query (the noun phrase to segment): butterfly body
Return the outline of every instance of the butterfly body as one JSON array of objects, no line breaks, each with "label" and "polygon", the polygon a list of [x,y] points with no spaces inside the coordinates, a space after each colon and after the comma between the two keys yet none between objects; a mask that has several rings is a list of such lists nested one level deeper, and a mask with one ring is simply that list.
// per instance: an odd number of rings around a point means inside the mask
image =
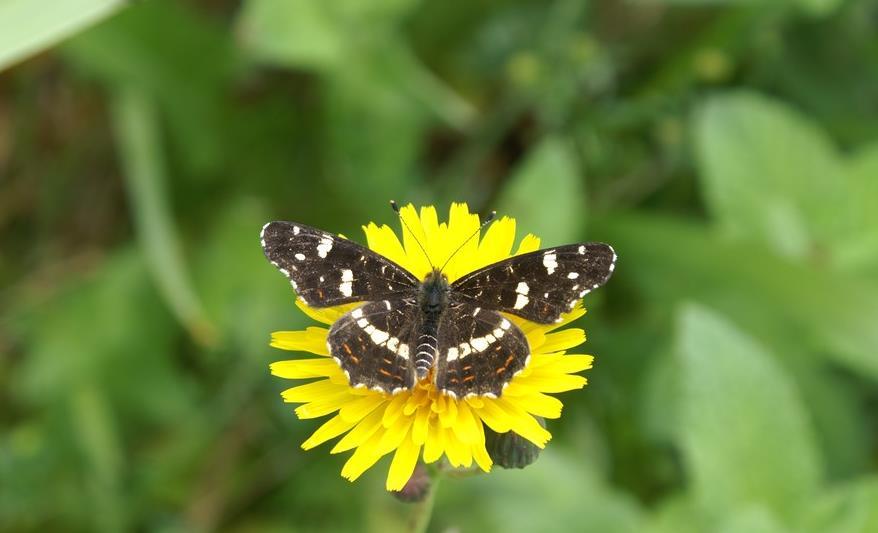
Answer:
[{"label": "butterfly body", "polygon": [[418,303],[423,317],[419,330],[417,352],[414,365],[418,381],[426,378],[435,361],[438,348],[438,340],[440,321],[449,301],[449,284],[446,276],[435,268],[424,280],[421,284],[418,291]]},{"label": "butterfly body", "polygon": [[530,348],[523,332],[503,312],[543,324],[557,322],[587,293],[605,283],[614,270],[616,255],[611,246],[601,243],[585,243],[556,247],[516,256],[481,268],[450,282],[441,269],[433,269],[422,280],[390,260],[354,242],[308,226],[290,222],[271,222],[263,227],[261,238],[266,258],[289,278],[302,301],[315,308],[363,302],[332,324],[327,339],[327,348],[354,387],[366,387],[390,394],[413,388],[417,382],[427,379],[446,394],[457,397],[477,395],[497,397],[529,361]]}]

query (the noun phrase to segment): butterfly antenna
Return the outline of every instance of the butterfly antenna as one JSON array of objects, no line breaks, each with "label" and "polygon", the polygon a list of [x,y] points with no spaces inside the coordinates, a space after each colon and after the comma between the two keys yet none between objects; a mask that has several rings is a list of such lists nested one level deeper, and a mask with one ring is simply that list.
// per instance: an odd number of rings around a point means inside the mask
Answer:
[{"label": "butterfly antenna", "polygon": [[402,224],[405,228],[411,235],[423,253],[429,264],[432,270],[436,268],[432,263],[429,256],[426,251],[424,247],[417,237],[409,227],[404,219],[401,214],[401,211],[397,203],[393,199],[390,202],[391,207],[398,216]]},{"label": "butterfly antenna", "polygon": [[496,216],[496,211],[491,211],[480,225],[478,229],[469,236],[448,258],[439,270],[441,272],[447,265],[450,261],[468,242],[478,235],[483,228],[494,220]]}]

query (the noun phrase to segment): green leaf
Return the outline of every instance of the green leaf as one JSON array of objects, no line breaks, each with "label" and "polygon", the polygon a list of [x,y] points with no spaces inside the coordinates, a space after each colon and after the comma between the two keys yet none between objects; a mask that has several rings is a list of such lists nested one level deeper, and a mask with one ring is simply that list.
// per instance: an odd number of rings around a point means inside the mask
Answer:
[{"label": "green leaf", "polygon": [[[814,17],[820,17],[829,15],[842,4],[842,0],[786,0],[787,3],[796,7],[803,12]],[[658,0],[663,3],[675,5],[692,6],[715,5],[741,4],[746,5],[757,5],[761,2],[752,0]],[[771,5],[775,3],[782,4],[776,0],[762,0],[762,4]]]},{"label": "green leaf", "polygon": [[838,207],[848,197],[843,168],[831,144],[817,125],[785,105],[754,93],[740,92],[713,97],[696,114],[696,146],[705,200],[724,231],[732,235],[762,242],[783,255],[800,258],[815,255],[821,246],[829,245],[849,227]]},{"label": "green leaf", "polygon": [[256,56],[264,60],[281,64],[316,68],[327,67],[335,67],[343,61],[345,49],[345,35],[339,29],[336,22],[327,8],[326,3],[294,0],[251,0],[245,3],[239,21],[238,31],[246,48]]},{"label": "green leaf", "polygon": [[333,70],[348,66],[352,55],[363,54],[376,41],[380,41],[394,26],[400,17],[415,3],[411,0],[381,0],[370,2],[345,1],[339,2],[315,2],[307,0],[249,0],[245,5],[238,21],[238,31],[246,48],[258,59],[282,65],[323,70]]},{"label": "green leaf", "polygon": [[[360,200],[364,206],[386,205],[388,199],[409,197],[409,183],[417,168],[417,158],[423,142],[424,129],[428,123],[424,107],[408,98],[390,81],[406,79],[403,66],[390,59],[370,73],[356,68],[342,75],[334,76],[327,82],[326,103],[326,114],[330,119],[327,125],[327,164],[333,185],[344,194]],[[362,129],[367,123],[369,134]]]},{"label": "green leaf", "polygon": [[672,495],[663,499],[656,507],[650,518],[649,528],[646,530],[650,533],[700,533],[708,530],[711,523],[710,518],[694,499],[689,491]]},{"label": "green leaf", "polygon": [[77,280],[54,299],[51,305],[20,312],[16,320],[28,349],[28,357],[16,368],[14,394],[22,404],[42,406],[65,400],[83,387],[98,386],[112,401],[114,410],[127,419],[154,422],[161,422],[186,411],[188,390],[182,375],[177,373],[172,349],[177,333],[170,315],[162,303],[148,274],[146,262],[133,246],[113,253],[91,276]]},{"label": "green leaf", "polygon": [[842,0],[795,0],[795,2],[803,12],[814,17],[822,17],[830,15],[842,5]]},{"label": "green leaf", "polygon": [[191,4],[167,0],[151,0],[137,3],[114,18],[87,31],[66,42],[61,51],[68,64],[80,75],[95,79],[115,90],[120,86],[134,86],[155,100],[167,127],[169,137],[179,145],[176,150],[179,157],[197,175],[220,173],[239,150],[229,150],[222,145],[227,127],[225,118],[232,108],[229,102],[229,88],[238,65],[237,51],[227,29],[206,20]]},{"label": "green leaf", "polygon": [[45,3],[29,0],[5,0],[0,3],[0,71],[42,50],[50,47],[90,25],[112,14],[126,3],[125,0],[63,0],[52,3],[49,9]]},{"label": "green leaf", "polygon": [[577,159],[570,146],[562,138],[550,137],[531,150],[505,186],[495,204],[498,212],[514,214],[519,227],[544,239],[543,245],[553,245],[574,241],[582,236],[586,214],[584,186]]},{"label": "green leaf", "polygon": [[814,493],[821,476],[821,467],[808,417],[792,382],[767,351],[717,314],[701,306],[689,305],[682,310],[678,333],[678,354],[682,363],[682,390],[680,431],[687,470],[692,477],[694,493],[705,508],[720,511],[726,508],[756,503],[765,505],[782,516],[791,517],[799,505]]},{"label": "green leaf", "polygon": [[618,215],[602,218],[595,234],[615,245],[620,258],[617,272],[635,281],[651,300],[663,303],[691,299],[707,303],[732,317],[739,323],[767,338],[789,337],[801,344],[819,348],[821,355],[873,379],[878,379],[878,359],[874,355],[878,340],[878,287],[875,283],[844,277],[785,261],[757,246],[717,239],[714,233],[694,224],[673,218],[647,215]]},{"label": "green leaf", "polygon": [[850,200],[846,207],[851,212],[852,224],[856,229],[849,240],[841,241],[835,262],[840,267],[853,272],[864,273],[878,277],[878,143],[859,150],[850,160],[847,168],[851,191]]},{"label": "green leaf", "polygon": [[610,487],[598,474],[593,458],[575,456],[550,445],[533,464],[522,470],[506,470],[496,467],[491,473],[464,480],[443,479],[432,524],[436,532],[456,528],[464,531],[545,532],[549,533],[570,531],[573,523],[576,531],[598,531],[606,533],[639,532],[644,524],[644,513],[633,498]]},{"label": "green leaf", "polygon": [[830,532],[835,533],[867,533],[878,531],[878,477],[871,475],[861,479],[834,487],[822,493],[815,501],[804,507],[799,523],[799,531],[810,533]]},{"label": "green leaf", "polygon": [[740,509],[733,508],[728,511],[725,518],[716,529],[717,533],[784,533],[789,530],[781,524],[773,513],[761,505],[750,505]]}]

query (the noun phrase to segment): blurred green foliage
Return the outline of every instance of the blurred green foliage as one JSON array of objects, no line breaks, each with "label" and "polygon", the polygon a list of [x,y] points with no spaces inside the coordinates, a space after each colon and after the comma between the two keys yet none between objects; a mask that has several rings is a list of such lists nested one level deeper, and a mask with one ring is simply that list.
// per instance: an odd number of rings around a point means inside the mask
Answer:
[{"label": "blurred green foliage", "polygon": [[287,385],[267,375],[269,362],[289,356],[267,347],[268,332],[305,326],[288,286],[263,258],[255,235],[268,219],[293,219],[359,238],[361,223],[394,221],[387,199],[446,206],[452,199],[517,217],[520,231],[539,233],[546,245],[591,238],[614,243],[621,261],[610,285],[587,300],[588,350],[599,358],[584,391],[564,395],[565,417],[549,424],[555,437],[538,462],[524,470],[443,481],[432,523],[433,531],[878,532],[878,3],[873,0],[677,0],[631,1],[250,0],[144,1],[75,0],[54,12],[36,1],[0,1],[0,405],[0,530],[143,530],[400,531],[411,509],[382,492],[385,461],[352,486],[337,475],[344,458],[297,447],[320,421],[298,421],[277,394]]}]

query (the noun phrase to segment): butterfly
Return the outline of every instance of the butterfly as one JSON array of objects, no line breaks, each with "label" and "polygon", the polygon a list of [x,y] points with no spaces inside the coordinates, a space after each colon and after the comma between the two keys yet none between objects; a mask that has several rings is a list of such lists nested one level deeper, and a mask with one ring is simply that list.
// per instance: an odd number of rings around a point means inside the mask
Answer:
[{"label": "butterfly", "polygon": [[617,257],[611,245],[597,242],[570,244],[518,255],[478,269],[450,282],[440,268],[435,268],[421,280],[393,261],[349,240],[297,222],[273,221],[263,226],[260,240],[267,259],[287,277],[300,298],[311,307],[321,308],[363,302],[333,323],[328,334],[327,347],[352,386],[393,394],[413,388],[418,382],[430,376],[436,388],[455,398],[475,396],[499,397],[512,378],[528,364],[531,351],[524,333],[504,313],[542,324],[561,322],[563,313],[571,310],[582,297],[607,282],[614,270]]}]

